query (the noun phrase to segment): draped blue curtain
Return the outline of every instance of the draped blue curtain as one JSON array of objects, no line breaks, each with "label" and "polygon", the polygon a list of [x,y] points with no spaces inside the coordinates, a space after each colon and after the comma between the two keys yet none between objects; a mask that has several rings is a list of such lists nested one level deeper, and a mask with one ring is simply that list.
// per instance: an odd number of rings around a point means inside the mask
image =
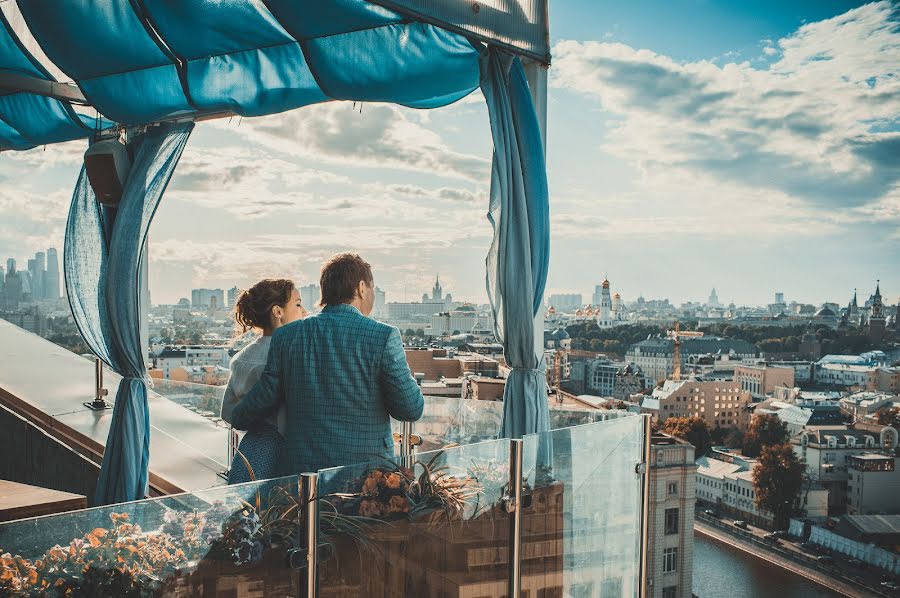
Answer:
[{"label": "draped blue curtain", "polygon": [[114,209],[99,206],[83,169],[73,197],[66,231],[65,258],[66,285],[76,323],[90,348],[123,377],[116,395],[112,418],[95,496],[96,505],[142,499],[147,493],[150,431],[144,351],[147,339],[142,339],[142,270],[149,225],[195,124],[189,122],[161,124],[131,136],[128,146],[132,164],[119,205]]},{"label": "draped blue curtain", "polygon": [[504,413],[500,436],[515,438],[549,429],[549,413],[546,378],[542,362],[542,352],[536,351],[534,318],[541,309],[549,262],[549,197],[541,132],[523,68],[518,58],[494,47],[489,47],[480,52],[481,87],[487,103],[494,146],[488,218],[493,227],[494,237],[486,260],[488,293],[495,321],[495,333],[503,345],[507,363],[512,368],[504,392]]}]

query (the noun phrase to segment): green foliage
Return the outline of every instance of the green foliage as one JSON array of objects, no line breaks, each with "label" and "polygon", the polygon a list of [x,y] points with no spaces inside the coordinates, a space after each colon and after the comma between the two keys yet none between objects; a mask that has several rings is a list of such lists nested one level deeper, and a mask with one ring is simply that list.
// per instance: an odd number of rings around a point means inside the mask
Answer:
[{"label": "green foliage", "polygon": [[783,444],[787,442],[789,437],[786,424],[775,415],[769,414],[761,414],[754,417],[744,438],[743,449],[743,454],[749,457],[758,457],[765,447]]},{"label": "green foliage", "polygon": [[586,322],[568,326],[567,330],[572,340],[572,348],[577,350],[590,351],[607,354],[612,356],[623,357],[631,345],[645,339],[650,335],[654,335],[666,332],[664,327],[644,325],[625,325],[607,329],[600,329],[594,322]]},{"label": "green foliage", "polygon": [[712,435],[707,423],[704,419],[696,416],[686,418],[682,417],[676,418],[669,418],[664,421],[661,430],[666,433],[686,441],[693,445],[696,449],[696,456],[703,455],[711,445]]},{"label": "green foliage", "polygon": [[723,445],[729,448],[742,448],[744,443],[744,433],[740,430],[736,428],[723,428],[716,426],[711,433],[712,445]]},{"label": "green foliage", "polygon": [[[717,323],[701,327],[707,334],[743,340],[755,344],[765,353],[798,353],[803,336],[807,331],[807,324],[801,324],[790,326],[741,326],[725,323]],[[867,330],[855,328],[835,330],[823,324],[814,325],[814,333],[821,344],[823,354],[856,354],[880,348],[869,341]]]},{"label": "green foliage", "polygon": [[803,484],[804,465],[797,457],[789,443],[764,447],[757,465],[752,472],[756,503],[759,508],[773,514],[776,529],[785,529],[797,503]]}]

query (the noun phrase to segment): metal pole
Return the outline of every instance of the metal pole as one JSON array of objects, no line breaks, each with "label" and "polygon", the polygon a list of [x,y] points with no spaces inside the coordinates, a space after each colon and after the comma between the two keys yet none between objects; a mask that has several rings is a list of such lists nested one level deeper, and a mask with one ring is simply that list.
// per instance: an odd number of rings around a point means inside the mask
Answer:
[{"label": "metal pole", "polygon": [[99,357],[95,357],[95,396],[93,400],[89,402],[85,402],[82,404],[92,410],[98,411],[111,407],[104,399],[108,394],[108,390],[104,388],[103,373],[103,362]]},{"label": "metal pole", "polygon": [[301,478],[301,498],[306,517],[306,532],[304,540],[306,553],[306,575],[305,598],[316,598],[318,594],[318,569],[317,565],[318,559],[318,502],[317,491],[318,475],[314,473],[302,473]]},{"label": "metal pole", "polygon": [[650,415],[643,415],[643,442],[642,461],[637,468],[637,472],[641,477],[641,523],[640,530],[641,536],[639,574],[639,598],[647,598],[651,595],[649,585],[649,535],[651,527],[650,515],[651,499],[651,450],[652,432]]},{"label": "metal pole", "polygon": [[521,598],[521,529],[522,495],[523,439],[512,439],[510,443],[509,462],[509,490],[505,500],[507,511],[510,515],[509,530],[509,563],[508,598]]},{"label": "metal pole", "polygon": [[95,402],[104,402],[104,398],[107,393],[106,389],[104,388],[103,373],[103,362],[99,357],[95,357]]}]

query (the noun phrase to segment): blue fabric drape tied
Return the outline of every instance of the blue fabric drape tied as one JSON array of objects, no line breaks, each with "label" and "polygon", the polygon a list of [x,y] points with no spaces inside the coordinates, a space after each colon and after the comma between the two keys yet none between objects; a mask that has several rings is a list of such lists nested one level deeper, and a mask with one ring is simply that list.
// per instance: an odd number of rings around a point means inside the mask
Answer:
[{"label": "blue fabric drape tied", "polygon": [[98,205],[83,168],[76,187],[67,224],[64,263],[66,286],[76,323],[90,348],[123,377],[118,389],[94,501],[98,505],[141,499],[147,494],[150,432],[144,351],[147,341],[142,335],[142,272],[150,223],[194,126],[193,122],[163,124],[134,135],[129,143],[132,165],[117,209]]},{"label": "blue fabric drape tied", "polygon": [[512,368],[504,392],[504,414],[500,437],[519,438],[526,434],[549,430],[546,377],[542,365],[542,354],[535,349],[535,317],[541,309],[549,262],[549,196],[543,147],[539,125],[523,68],[518,58],[494,47],[488,47],[480,52],[481,87],[487,103],[494,145],[488,218],[494,228],[494,238],[487,257],[487,289],[495,321],[495,333],[503,345],[507,363]]}]

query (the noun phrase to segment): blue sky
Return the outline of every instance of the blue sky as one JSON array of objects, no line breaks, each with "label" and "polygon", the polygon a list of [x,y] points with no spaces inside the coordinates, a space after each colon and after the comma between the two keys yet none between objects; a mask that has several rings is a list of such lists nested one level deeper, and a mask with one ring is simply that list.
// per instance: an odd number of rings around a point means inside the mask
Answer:
[{"label": "blue sky", "polygon": [[[866,296],[878,277],[889,302],[896,301],[900,250],[900,18],[896,4],[831,2],[598,2],[558,0],[551,5],[554,59],[550,73],[548,155],[553,233],[548,292],[589,292],[606,275],[623,298],[667,297],[674,301],[705,299],[713,285],[724,302],[768,303],[777,290],[801,302],[846,301],[856,286]],[[484,259],[491,229],[484,218],[491,146],[483,99],[477,93],[448,108],[419,112],[385,105],[333,103],[257,119],[211,121],[198,125],[152,228],[151,249],[153,301],[168,302],[187,295],[191,287],[247,285],[260,276],[292,276],[302,285],[317,278],[319,263],[334,251],[353,248],[369,258],[390,301],[419,298],[439,272],[445,287],[458,298],[484,299]],[[0,257],[25,255],[61,241],[68,200],[84,146],[69,144],[0,157]]]}]

